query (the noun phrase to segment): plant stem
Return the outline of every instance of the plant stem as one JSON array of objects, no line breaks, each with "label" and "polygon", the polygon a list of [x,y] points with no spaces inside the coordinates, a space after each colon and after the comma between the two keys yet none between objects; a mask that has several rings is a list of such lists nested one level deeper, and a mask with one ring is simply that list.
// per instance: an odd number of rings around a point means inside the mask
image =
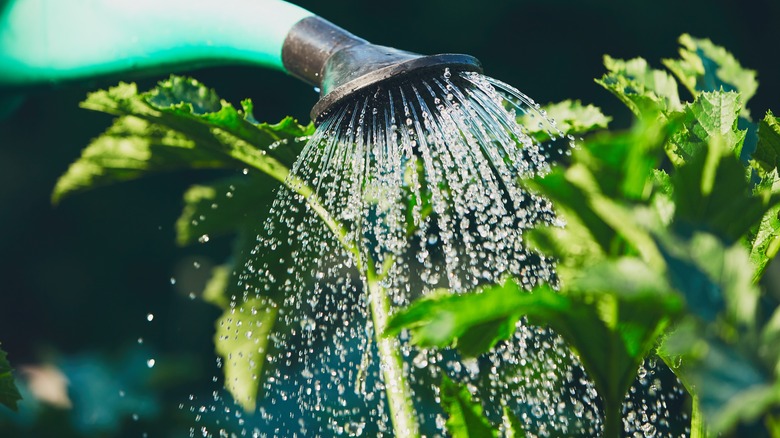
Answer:
[{"label": "plant stem", "polygon": [[622,402],[605,402],[604,429],[603,438],[621,438],[623,426],[622,419]]},{"label": "plant stem", "polygon": [[[353,256],[358,271],[366,277],[366,285],[369,296],[370,310],[374,326],[375,337],[378,349],[380,366],[388,402],[395,437],[419,437],[419,429],[411,399],[411,392],[403,370],[403,360],[400,353],[400,344],[397,338],[383,336],[389,316],[390,302],[387,293],[380,283],[381,279],[377,277],[372,261],[364,261],[356,243],[348,239],[348,234],[339,221],[333,218],[327,210],[320,204],[311,188],[297,178],[290,175],[289,169],[271,157],[261,155],[252,157],[251,161],[255,167],[286,185],[290,189],[301,195],[309,206],[318,216],[333,234],[345,250]],[[249,161],[246,156],[241,158],[245,161]]]},{"label": "plant stem", "polygon": [[697,395],[691,394],[692,400],[691,427],[691,433],[690,438],[707,438],[706,430],[704,425],[703,416],[700,407],[699,399]]},{"label": "plant stem", "polygon": [[416,416],[411,400],[411,392],[403,370],[403,360],[400,353],[400,344],[397,338],[383,336],[389,315],[390,305],[387,293],[376,278],[368,278],[367,284],[369,292],[370,307],[374,324],[374,330],[386,394],[388,399],[390,413],[395,437],[418,437],[419,433]]}]

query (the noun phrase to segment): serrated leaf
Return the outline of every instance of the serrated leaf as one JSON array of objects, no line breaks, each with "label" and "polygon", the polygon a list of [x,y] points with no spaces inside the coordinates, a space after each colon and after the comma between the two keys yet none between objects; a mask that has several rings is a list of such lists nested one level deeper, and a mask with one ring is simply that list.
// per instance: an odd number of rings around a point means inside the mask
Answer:
[{"label": "serrated leaf", "polygon": [[22,399],[21,395],[16,387],[11,366],[7,358],[7,353],[0,348],[0,404],[1,404],[15,411],[17,410],[17,402]]},{"label": "serrated leaf", "polygon": [[108,90],[91,93],[81,105],[85,108],[120,116],[104,135],[93,141],[84,151],[81,156],[59,180],[52,196],[55,203],[68,194],[95,186],[133,179],[150,172],[167,171],[186,168],[235,168],[254,167],[280,181],[286,177],[287,171],[285,165],[291,165],[300,146],[313,131],[313,124],[306,127],[299,125],[289,117],[274,125],[256,123],[251,113],[251,102],[243,101],[241,112],[225,101],[220,101],[214,92],[194,80],[173,76],[149,92],[139,93],[135,85],[122,83]]},{"label": "serrated leaf", "polygon": [[[758,226],[753,228],[747,236],[747,242],[750,252],[750,260],[754,269],[753,282],[757,284],[762,277],[769,263],[777,254],[780,249],[780,204],[775,204],[766,210]],[[764,175],[763,179],[754,190],[754,195],[759,196],[767,203],[771,203],[773,199],[780,191],[780,177],[776,168]]]},{"label": "serrated leaf", "polygon": [[75,192],[117,182],[128,181],[152,172],[162,172],[192,168],[196,169],[234,167],[240,165],[227,156],[210,149],[196,147],[196,143],[183,134],[133,116],[127,116],[115,120],[112,126],[101,136],[93,141],[84,149],[80,158],[70,166],[66,173],[57,181],[52,197],[53,202],[57,203],[65,196]]},{"label": "serrated leaf", "polygon": [[738,129],[738,120],[740,109],[740,96],[734,92],[717,91],[700,93],[694,102],[686,105],[682,120],[682,127],[670,139],[671,148],[670,152],[674,153],[673,162],[679,166],[704,153],[709,143],[716,140],[723,143],[723,147],[739,158],[748,131]]},{"label": "serrated leaf", "polygon": [[491,426],[487,419],[482,412],[482,407],[477,403],[473,401],[468,389],[455,383],[445,375],[442,375],[441,390],[441,403],[444,410],[448,417],[445,426],[450,435],[454,438],[479,438],[496,437],[497,433]]},{"label": "serrated leaf", "polygon": [[256,406],[264,362],[268,352],[268,345],[269,335],[276,322],[278,311],[277,305],[267,298],[254,298],[246,301],[239,306],[227,309],[219,319],[216,324],[217,331],[214,339],[217,353],[222,357],[222,365],[225,377],[225,386],[236,401],[248,412],[253,412]]},{"label": "serrated leaf", "polygon": [[[612,118],[604,115],[599,107],[592,105],[584,105],[578,100],[566,100],[561,102],[548,104],[541,108],[549,119],[553,120],[557,129],[564,135],[582,135],[600,129],[606,129]],[[528,114],[518,117],[518,123],[525,128],[527,133],[538,141],[542,142],[550,140],[550,134],[545,124],[539,125],[536,115]]]},{"label": "serrated leaf", "polygon": [[679,39],[681,46],[680,53],[681,59],[674,60],[670,59],[664,60],[665,64],[691,93],[695,98],[701,91],[717,91],[721,89],[738,91],[742,98],[741,104],[742,112],[746,117],[750,116],[746,108],[747,103],[755,93],[758,87],[755,71],[743,68],[733,55],[723,48],[714,44],[708,39],[698,39],[684,33]]},{"label": "serrated leaf", "polygon": [[650,68],[646,60],[639,58],[628,60],[616,59],[606,55],[603,62],[609,72],[595,82],[611,92],[625,104],[639,117],[646,115],[680,110],[682,106],[680,101],[676,82],[673,77],[664,71]]},{"label": "serrated leaf", "polygon": [[757,147],[751,158],[757,168],[761,170],[763,174],[767,174],[778,168],[780,164],[780,120],[773,115],[771,111],[768,111],[765,117],[759,122]]}]

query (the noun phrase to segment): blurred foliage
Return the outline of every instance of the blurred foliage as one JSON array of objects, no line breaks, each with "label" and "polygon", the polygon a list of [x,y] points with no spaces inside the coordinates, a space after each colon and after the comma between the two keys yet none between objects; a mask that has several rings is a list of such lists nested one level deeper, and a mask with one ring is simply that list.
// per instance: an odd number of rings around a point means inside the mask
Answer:
[{"label": "blurred foliage", "polygon": [[[612,118],[604,115],[599,108],[593,105],[584,105],[578,100],[566,100],[561,102],[545,105],[540,108],[541,112],[554,123],[559,132],[574,136],[584,134],[599,129],[606,129]],[[550,134],[543,124],[535,123],[535,118],[527,114],[518,118],[518,123],[525,128],[528,134],[538,141],[545,142],[550,140]]]},{"label": "blurred foliage", "polygon": [[15,411],[18,409],[17,402],[22,399],[15,385],[11,366],[7,358],[7,353],[0,348],[0,404],[4,405],[9,408]]},{"label": "blurred foliage", "polygon": [[453,438],[480,438],[495,437],[496,435],[488,421],[483,414],[481,405],[473,401],[468,389],[457,384],[444,375],[440,386],[442,404],[448,416],[446,424],[447,431],[451,434]]}]

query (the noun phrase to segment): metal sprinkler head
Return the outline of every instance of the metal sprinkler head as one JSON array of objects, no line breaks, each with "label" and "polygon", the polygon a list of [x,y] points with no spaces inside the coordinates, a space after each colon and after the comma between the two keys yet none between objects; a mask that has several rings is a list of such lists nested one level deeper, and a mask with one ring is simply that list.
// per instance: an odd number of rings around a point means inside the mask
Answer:
[{"label": "metal sprinkler head", "polygon": [[320,98],[311,111],[312,119],[318,126],[326,116],[341,103],[377,89],[377,86],[397,84],[426,74],[433,70],[443,71],[448,68],[454,71],[482,72],[481,64],[475,57],[462,54],[441,54],[427,56],[369,43],[319,17],[313,16],[299,21],[287,35],[283,48],[282,57],[286,69],[297,77],[320,88]]}]

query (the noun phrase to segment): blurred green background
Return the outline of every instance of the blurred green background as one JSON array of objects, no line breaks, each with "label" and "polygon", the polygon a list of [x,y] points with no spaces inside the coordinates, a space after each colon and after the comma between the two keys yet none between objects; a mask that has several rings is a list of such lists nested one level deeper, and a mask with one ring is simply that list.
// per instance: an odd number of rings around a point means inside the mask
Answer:
[{"label": "blurred green background", "polygon": [[[86,144],[110,124],[110,117],[77,108],[88,91],[113,84],[100,82],[36,92],[14,113],[0,122],[0,341],[20,377],[51,376],[42,365],[54,364],[69,377],[72,409],[28,408],[16,415],[0,407],[0,436],[188,436],[195,423],[188,407],[210,398],[218,375],[211,338],[218,310],[188,296],[199,291],[211,266],[222,261],[230,251],[230,239],[187,248],[175,247],[173,225],[182,207],[181,194],[190,184],[212,178],[213,172],[161,175],[74,196],[54,208],[48,200],[55,182]],[[780,60],[775,29],[780,25],[780,4],[777,0],[733,1],[720,0],[588,1],[562,0],[532,1],[400,0],[389,2],[307,0],[296,3],[373,42],[422,53],[462,52],[479,57],[488,75],[506,81],[542,103],[572,98],[595,104],[614,117],[613,127],[627,127],[631,117],[618,101],[592,81],[603,73],[602,54],[625,58],[643,56],[660,69],[660,58],[676,56],[678,35],[685,32],[710,39],[730,50],[744,65],[758,71],[761,86],[750,107],[754,116],[780,106]],[[247,96],[254,100],[257,120],[274,122],[289,114],[305,123],[317,97],[311,87],[278,73],[242,67],[223,67],[188,72],[234,103]],[[151,87],[159,77],[138,82],[142,89]],[[122,402],[108,403],[119,391]],[[155,367],[147,368],[147,360],[154,358]]]}]

